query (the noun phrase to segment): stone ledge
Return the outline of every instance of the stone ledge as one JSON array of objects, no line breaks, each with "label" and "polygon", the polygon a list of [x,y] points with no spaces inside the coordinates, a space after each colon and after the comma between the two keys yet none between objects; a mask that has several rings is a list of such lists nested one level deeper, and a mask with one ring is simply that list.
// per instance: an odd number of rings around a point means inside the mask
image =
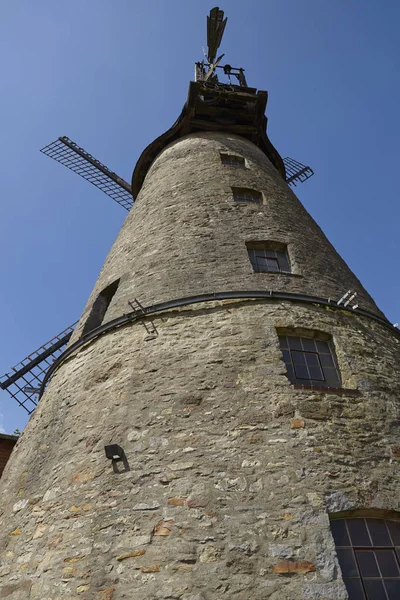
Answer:
[{"label": "stone ledge", "polygon": [[285,271],[281,271],[275,272],[271,271],[263,272],[257,272],[253,271],[253,275],[263,276],[266,275],[274,275],[274,276],[278,275],[282,275],[290,277],[299,278],[305,277],[301,274]]},{"label": "stone ledge", "polygon": [[338,395],[357,396],[361,396],[361,392],[358,389],[340,388],[317,386],[298,384],[292,384],[293,388],[297,390],[315,391],[320,392],[334,394]]}]

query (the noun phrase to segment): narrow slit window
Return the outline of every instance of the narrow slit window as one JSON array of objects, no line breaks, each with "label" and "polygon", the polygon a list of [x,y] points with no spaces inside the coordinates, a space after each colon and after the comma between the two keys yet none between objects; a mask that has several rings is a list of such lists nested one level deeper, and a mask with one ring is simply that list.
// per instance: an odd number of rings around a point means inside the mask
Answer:
[{"label": "narrow slit window", "polygon": [[120,280],[118,279],[102,290],[94,302],[89,315],[83,328],[82,335],[85,335],[102,324],[108,308],[119,286]]},{"label": "narrow slit window", "polygon": [[289,259],[286,245],[276,242],[247,242],[246,245],[251,264],[255,273],[271,272],[274,273],[290,273],[291,271]]},{"label": "narrow slit window", "polygon": [[222,164],[224,165],[231,166],[237,166],[244,167],[245,165],[245,159],[241,156],[232,154],[222,153],[220,155]]},{"label": "narrow slit window", "polygon": [[349,596],[349,600],[372,600],[376,599],[397,600],[400,596],[400,521],[370,518],[331,519],[331,530],[335,542],[336,550],[343,577]]},{"label": "narrow slit window", "polygon": [[286,365],[288,379],[294,384],[298,384],[312,387],[341,388],[341,381],[338,368],[331,341],[324,340],[316,338],[308,338],[291,335],[280,335],[279,340],[283,358]]},{"label": "narrow slit window", "polygon": [[232,188],[233,194],[233,198],[234,202],[243,203],[249,203],[262,204],[262,193],[256,190],[244,188]]}]

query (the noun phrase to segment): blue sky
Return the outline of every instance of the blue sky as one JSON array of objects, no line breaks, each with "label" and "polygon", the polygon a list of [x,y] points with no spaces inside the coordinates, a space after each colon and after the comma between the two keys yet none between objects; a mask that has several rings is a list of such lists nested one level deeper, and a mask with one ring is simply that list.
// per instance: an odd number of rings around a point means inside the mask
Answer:
[{"label": "blue sky", "polygon": [[[3,0],[0,4],[0,54],[2,60],[0,164],[1,212],[0,374],[78,318],[127,212],[79,177],[39,153],[39,149],[62,134],[68,136],[129,181],[137,158],[146,145],[173,124],[184,103],[195,60],[202,60],[202,47],[206,42],[205,17],[214,4],[200,0],[67,0]],[[301,200],[392,322],[400,321],[398,168],[400,128],[399,105],[400,42],[398,33],[400,3],[394,1],[346,0],[226,0],[221,6],[229,18],[221,48],[228,63],[245,68],[249,84],[270,91],[267,111],[269,136],[283,157],[288,155],[312,166],[316,175],[296,190]],[[24,426],[28,417],[5,392],[0,391],[1,426],[7,433]]]}]

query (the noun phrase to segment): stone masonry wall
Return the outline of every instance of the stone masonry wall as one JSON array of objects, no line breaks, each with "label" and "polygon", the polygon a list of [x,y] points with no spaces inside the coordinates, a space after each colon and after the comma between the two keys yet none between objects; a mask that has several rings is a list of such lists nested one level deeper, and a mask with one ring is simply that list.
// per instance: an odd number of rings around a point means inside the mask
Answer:
[{"label": "stone masonry wall", "polygon": [[[113,331],[97,339],[65,362],[56,372],[18,444],[1,480],[0,537],[0,597],[9,600],[249,600],[345,600],[347,596],[341,578],[329,529],[329,513],[352,508],[399,509],[395,430],[399,421],[399,340],[382,326],[353,314],[287,302],[242,301],[198,305],[154,317],[151,337],[140,322]],[[310,328],[332,334],[344,387],[353,390],[343,394],[294,389],[287,379],[276,332],[279,327]],[[130,470],[116,474],[105,456],[104,445],[115,442],[124,448]]]},{"label": "stone masonry wall", "polygon": [[[343,600],[347,599],[329,528],[329,514],[351,509],[398,510],[399,492],[395,470],[400,451],[395,435],[399,420],[399,341],[394,332],[367,318],[337,309],[291,302],[245,300],[205,303],[163,313],[110,331],[85,345],[58,368],[13,453],[0,482],[0,599],[17,600]],[[106,322],[131,310],[127,302],[137,297],[144,305],[196,294],[238,290],[276,290],[338,299],[348,288],[358,292],[359,306],[379,314],[379,309],[260,150],[244,139],[218,134],[194,134],[170,145],[154,160],[138,198],[107,259],[73,338],[78,338],[99,292],[120,278],[120,284],[105,315]],[[293,332],[318,331],[332,335],[344,387],[341,391],[295,389],[288,381],[277,338],[278,328],[292,328]],[[287,243],[293,274],[253,274],[245,241],[269,241]],[[263,205],[233,203],[232,186],[257,189],[263,194]],[[112,442],[124,448],[127,463],[115,472],[103,449]],[[246,168],[221,165],[220,151],[245,156]],[[110,287],[97,306],[106,305]]]},{"label": "stone masonry wall", "polygon": [[[121,282],[107,313],[106,321],[131,311],[127,302],[136,298],[145,305],[190,295],[229,290],[277,290],[337,299],[348,289],[357,290],[359,307],[381,314],[371,298],[264,154],[252,143],[242,138],[215,133],[197,133],[183,138],[167,147],[155,160],[146,178],[142,189],[105,263],[73,339],[79,336],[92,306],[100,291],[120,277]],[[293,274],[253,273],[244,242],[268,240],[287,243]],[[233,203],[232,187],[253,188],[263,193],[263,205]],[[245,157],[246,167],[226,166],[221,163],[220,152],[231,153]]]}]

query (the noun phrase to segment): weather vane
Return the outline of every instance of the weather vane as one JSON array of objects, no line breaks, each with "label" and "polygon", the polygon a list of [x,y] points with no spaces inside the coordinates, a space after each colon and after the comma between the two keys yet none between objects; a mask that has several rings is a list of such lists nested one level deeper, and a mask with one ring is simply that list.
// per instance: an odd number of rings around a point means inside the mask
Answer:
[{"label": "weather vane", "polygon": [[235,77],[241,87],[247,87],[247,83],[245,77],[243,68],[239,68],[233,67],[229,64],[221,65],[219,64],[224,56],[224,53],[217,57],[217,52],[222,40],[223,35],[227,21],[227,18],[224,19],[224,11],[218,7],[211,9],[210,14],[207,18],[207,42],[208,50],[207,54],[203,51],[205,57],[202,61],[195,64],[195,81],[210,81],[218,83],[218,77],[216,71],[217,68],[222,69],[231,84],[232,82],[231,77]]}]

